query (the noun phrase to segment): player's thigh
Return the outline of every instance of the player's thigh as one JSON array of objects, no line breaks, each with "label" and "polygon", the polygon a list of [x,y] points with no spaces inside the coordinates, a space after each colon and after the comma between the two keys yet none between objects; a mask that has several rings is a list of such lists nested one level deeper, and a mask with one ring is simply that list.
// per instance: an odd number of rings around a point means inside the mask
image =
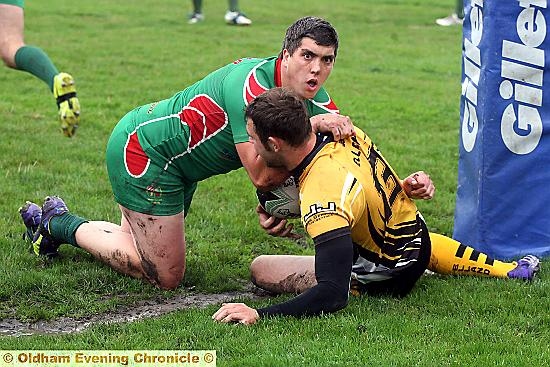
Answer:
[{"label": "player's thigh", "polygon": [[24,45],[24,40],[23,36],[24,28],[24,19],[23,10],[21,7],[10,5],[0,2],[0,55],[6,64],[13,67],[15,64],[14,57],[17,50]]},{"label": "player's thigh", "polygon": [[269,291],[276,293],[300,293],[310,288],[316,284],[315,273],[315,260],[314,256],[276,255],[262,255],[254,259],[250,267],[252,280],[258,286]]},{"label": "player's thigh", "polygon": [[135,245],[145,271],[147,275],[154,279],[183,275],[185,268],[185,248],[184,221],[183,212],[169,216],[158,216],[140,213],[120,206],[121,210],[133,236]]}]

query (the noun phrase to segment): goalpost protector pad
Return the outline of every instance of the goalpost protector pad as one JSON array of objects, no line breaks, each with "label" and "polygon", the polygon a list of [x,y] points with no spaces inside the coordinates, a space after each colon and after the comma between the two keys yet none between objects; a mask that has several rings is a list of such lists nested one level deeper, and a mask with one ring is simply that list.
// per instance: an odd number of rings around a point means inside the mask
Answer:
[{"label": "goalpost protector pad", "polygon": [[548,33],[550,18],[547,0],[520,0],[500,1],[466,0],[463,29],[462,90],[460,101],[460,118],[458,180],[453,238],[497,258],[512,259],[528,253],[540,256],[550,255],[550,40]]}]

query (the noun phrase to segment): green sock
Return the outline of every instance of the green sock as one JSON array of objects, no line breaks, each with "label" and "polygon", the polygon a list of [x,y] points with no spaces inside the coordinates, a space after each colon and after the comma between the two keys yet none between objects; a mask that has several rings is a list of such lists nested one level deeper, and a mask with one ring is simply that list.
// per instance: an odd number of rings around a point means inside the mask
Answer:
[{"label": "green sock", "polygon": [[66,213],[59,216],[55,216],[50,219],[49,228],[50,234],[57,240],[61,241],[61,242],[70,244],[74,246],[79,247],[76,241],[75,234],[79,226],[84,223],[87,223],[88,221],[80,217],[70,213]]},{"label": "green sock", "polygon": [[193,0],[193,8],[194,6],[193,12],[196,13],[202,13],[202,0]]},{"label": "green sock", "polygon": [[59,72],[45,52],[39,48],[34,46],[23,46],[16,51],[15,58],[15,62],[17,69],[26,71],[44,81],[49,87],[53,93],[53,84],[54,76],[58,74]]},{"label": "green sock", "polygon": [[229,0],[229,10],[233,12],[237,12],[239,11],[238,0]]},{"label": "green sock", "polygon": [[464,18],[464,9],[463,0],[457,0],[456,7],[456,13],[459,18],[462,19]]}]

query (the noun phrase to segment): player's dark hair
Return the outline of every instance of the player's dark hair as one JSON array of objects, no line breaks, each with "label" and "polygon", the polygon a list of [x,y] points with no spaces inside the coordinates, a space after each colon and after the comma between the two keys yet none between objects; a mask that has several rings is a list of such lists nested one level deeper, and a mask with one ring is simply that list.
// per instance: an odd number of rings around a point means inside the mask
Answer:
[{"label": "player's dark hair", "polygon": [[282,56],[282,52],[285,48],[291,56],[300,46],[303,38],[306,37],[313,39],[318,45],[325,46],[334,46],[334,55],[337,56],[338,44],[338,36],[336,31],[329,22],[321,18],[311,16],[307,16],[299,19],[287,29],[279,57]]},{"label": "player's dark hair", "polygon": [[273,88],[261,94],[252,101],[247,107],[245,111],[245,118],[250,118],[261,143],[267,147],[267,140],[270,136],[280,138],[290,145],[296,147],[304,143],[307,139],[312,130],[306,107],[303,101],[291,91],[284,88]]}]

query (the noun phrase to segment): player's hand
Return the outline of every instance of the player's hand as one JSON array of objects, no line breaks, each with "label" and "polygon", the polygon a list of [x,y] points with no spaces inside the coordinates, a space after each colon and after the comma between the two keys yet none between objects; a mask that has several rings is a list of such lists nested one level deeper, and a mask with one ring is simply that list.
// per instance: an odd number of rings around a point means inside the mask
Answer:
[{"label": "player's hand", "polygon": [[339,115],[337,114],[328,113],[324,114],[316,115],[310,118],[311,125],[314,132],[318,132],[331,133],[336,141],[350,137],[355,136],[355,132],[353,124],[351,120],[348,116]]},{"label": "player's hand", "polygon": [[269,235],[277,237],[287,237],[293,239],[298,239],[303,237],[296,233],[292,232],[294,227],[292,223],[288,223],[287,219],[283,219],[272,216],[264,210],[262,206],[260,204],[255,208],[258,215],[260,225]]},{"label": "player's hand", "polygon": [[435,187],[429,175],[422,171],[419,171],[412,174],[403,180],[402,184],[403,188],[408,196],[413,199],[422,199],[427,200],[432,199],[435,193]]},{"label": "player's hand", "polygon": [[258,312],[254,309],[245,305],[244,303],[223,303],[222,306],[212,317],[213,320],[226,323],[233,322],[241,323],[246,325],[250,325],[255,323],[260,319]]}]

